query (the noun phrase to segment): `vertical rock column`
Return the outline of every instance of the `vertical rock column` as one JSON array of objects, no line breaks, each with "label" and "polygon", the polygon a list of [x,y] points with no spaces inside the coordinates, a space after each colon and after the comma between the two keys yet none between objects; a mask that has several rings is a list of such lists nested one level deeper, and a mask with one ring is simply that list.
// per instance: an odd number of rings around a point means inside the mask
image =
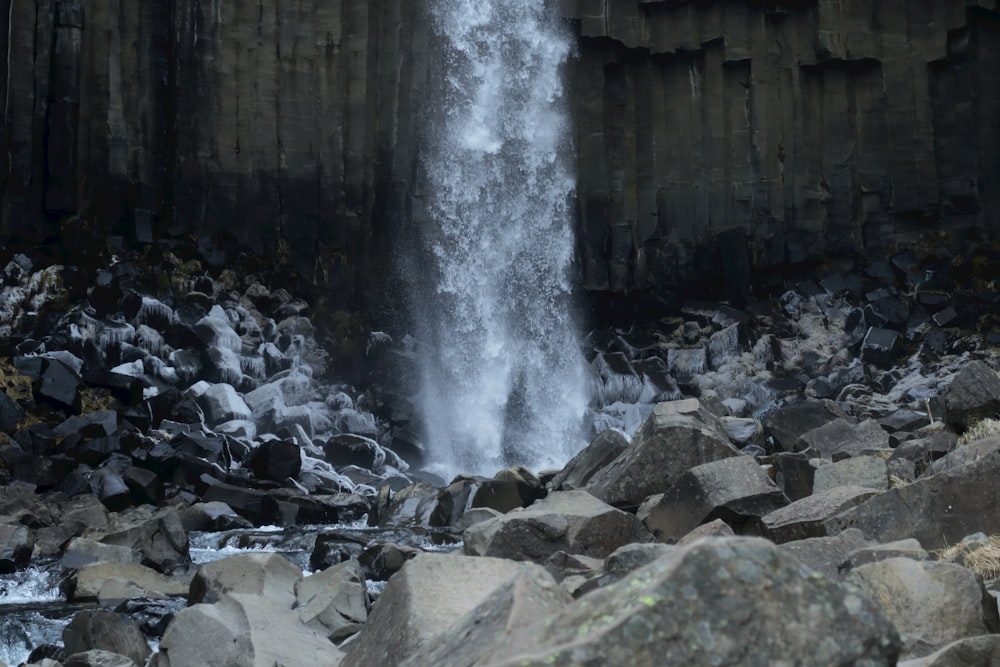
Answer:
[{"label": "vertical rock column", "polygon": [[79,2],[58,2],[56,5],[46,135],[45,169],[46,173],[45,208],[47,212],[74,212],[77,208],[77,184],[76,180],[80,92],[80,78],[84,23],[84,8]]}]

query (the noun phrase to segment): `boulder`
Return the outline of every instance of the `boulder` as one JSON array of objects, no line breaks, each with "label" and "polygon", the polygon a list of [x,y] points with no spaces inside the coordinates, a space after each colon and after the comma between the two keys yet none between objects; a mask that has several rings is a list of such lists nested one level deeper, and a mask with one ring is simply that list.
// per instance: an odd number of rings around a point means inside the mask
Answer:
[{"label": "boulder", "polygon": [[203,495],[203,501],[208,502],[218,502],[225,503],[241,516],[257,526],[278,524],[281,520],[281,511],[276,500],[264,491],[237,486],[220,482],[213,479],[208,485]]},{"label": "boulder", "polygon": [[550,574],[540,567],[528,567],[500,586],[482,602],[421,647],[400,667],[424,667],[432,665],[436,667],[482,664],[497,654],[502,654],[525,632],[555,615],[573,600],[555,581]]},{"label": "boulder", "polygon": [[806,433],[838,418],[850,419],[838,404],[830,400],[808,401],[779,407],[765,415],[762,419],[766,434],[777,451],[794,452],[799,445],[799,438]]},{"label": "boulder", "polygon": [[995,509],[1000,506],[1000,485],[995,483],[1000,473],[1000,451],[994,451],[975,461],[888,491],[870,498],[828,521],[827,530],[834,532],[851,527],[859,528],[868,538],[881,542],[915,537],[925,549],[940,549],[959,542],[966,536],[980,531],[989,534],[1000,534],[1000,514]]},{"label": "boulder", "polygon": [[97,599],[105,583],[111,579],[127,581],[146,591],[145,597],[179,597],[188,595],[189,581],[186,577],[168,577],[140,564],[130,563],[99,562],[84,565],[69,575],[64,585],[68,601],[91,601]]},{"label": "boulder", "polygon": [[717,419],[693,399],[658,404],[650,418],[642,425],[633,438],[631,445],[610,463],[592,477],[587,489],[591,494],[609,504],[624,508],[637,508],[647,497],[667,491],[686,471],[697,465],[737,455],[738,451],[732,446]]},{"label": "boulder", "polygon": [[25,414],[16,401],[9,396],[6,391],[0,390],[0,432],[5,433],[12,433],[16,426],[21,423],[24,418]]},{"label": "boulder", "polygon": [[206,420],[209,426],[216,426],[223,423],[235,420],[250,420],[253,416],[252,412],[245,401],[230,384],[218,383],[210,386],[195,399],[204,412]]},{"label": "boulder", "polygon": [[1,523],[0,528],[0,574],[8,574],[29,564],[35,544],[35,534],[31,529],[23,525]]},{"label": "boulder", "polygon": [[250,457],[247,466],[257,478],[283,482],[289,478],[296,479],[302,467],[302,452],[299,446],[292,442],[281,440],[269,440],[261,443],[251,451]]},{"label": "boulder", "polygon": [[73,537],[64,549],[60,563],[62,569],[76,569],[91,563],[106,561],[117,563],[138,563],[142,557],[140,553],[128,547],[101,543],[88,538],[80,537]]},{"label": "boulder", "polygon": [[63,629],[62,638],[66,654],[71,655],[97,649],[125,656],[139,665],[144,665],[151,654],[145,637],[137,624],[127,617],[113,612],[101,610],[84,610],[76,613],[68,625]]},{"label": "boulder", "polygon": [[830,459],[840,456],[855,456],[889,449],[889,435],[875,420],[867,420],[859,424],[854,424],[845,419],[837,419],[804,433],[799,439],[797,446],[798,450],[810,449],[823,458]]},{"label": "boulder", "polygon": [[481,481],[476,487],[471,502],[470,508],[488,508],[503,513],[516,509],[528,506],[545,495],[545,491],[535,479],[536,485],[522,479],[501,479],[496,478]]},{"label": "boulder", "polygon": [[888,466],[883,458],[876,456],[857,456],[819,466],[815,471],[813,485],[814,494],[837,487],[851,485],[883,491],[888,490],[889,486]]},{"label": "boulder", "polygon": [[465,554],[488,556],[542,562],[558,550],[602,558],[624,544],[649,541],[651,536],[634,515],[623,512],[595,498],[586,492],[578,490],[552,493],[546,498],[523,510],[511,512],[500,517],[474,525],[463,533]]},{"label": "boulder", "polygon": [[855,529],[850,529],[837,535],[825,537],[815,537],[786,542],[778,546],[782,551],[794,557],[812,569],[828,577],[837,578],[848,562],[852,553],[870,544],[861,532]]},{"label": "boulder", "polygon": [[802,499],[762,517],[761,522],[763,534],[777,543],[812,537],[820,537],[839,532],[824,525],[826,521],[878,494],[876,490],[868,488],[851,486],[840,486]]},{"label": "boulder", "polygon": [[272,667],[279,665],[302,667],[331,667],[339,664],[342,656],[336,646],[320,633],[305,626],[294,611],[265,596],[229,593],[213,604],[197,604],[180,611],[166,629],[152,667],[202,667],[206,665],[225,665],[229,667]]},{"label": "boulder", "polygon": [[740,532],[742,524],[748,520],[755,525],[761,517],[788,504],[788,500],[751,456],[736,456],[696,466],[685,472],[671,488],[663,494],[651,497],[640,507],[637,516],[659,542],[674,543],[700,524],[720,518],[736,531]]},{"label": "boulder", "polygon": [[873,603],[834,580],[816,575],[769,542],[756,538],[708,538],[669,552],[621,581],[590,593],[508,643],[504,652],[488,663],[497,667],[540,667],[544,665],[631,665],[642,667],[664,665],[716,665],[767,666],[779,664],[831,665],[894,665],[899,651],[899,638],[892,625]]},{"label": "boulder", "polygon": [[377,665],[399,665],[485,600],[501,586],[521,573],[536,569],[532,565],[504,559],[467,557],[458,555],[422,554],[410,562],[390,581],[372,608],[367,624],[347,648],[342,667],[367,667]]},{"label": "boulder", "polygon": [[283,557],[275,553],[248,553],[228,557],[206,563],[200,567],[191,581],[188,597],[189,604],[218,602],[226,593],[262,595],[290,610],[296,603],[295,587],[303,578],[302,571]]},{"label": "boulder", "polygon": [[992,436],[967,443],[951,451],[931,462],[924,474],[933,475],[974,462],[986,455],[1000,449],[1000,436]]},{"label": "boulder", "polygon": [[245,528],[253,526],[250,522],[237,514],[227,503],[217,502],[196,503],[185,509],[181,513],[182,524],[187,531],[210,531],[214,532],[238,528]]},{"label": "boulder", "polygon": [[989,632],[984,619],[984,592],[982,584],[972,571],[953,563],[914,560],[907,558],[891,558],[860,566],[848,573],[847,580],[857,586],[879,605],[898,630],[903,642],[903,657],[920,657],[933,652],[956,640]]},{"label": "boulder", "polygon": [[117,515],[108,530],[99,541],[105,544],[123,546],[141,554],[143,563],[162,572],[169,572],[190,563],[188,540],[179,512],[173,508],[156,509],[148,506],[142,506]]},{"label": "boulder", "polygon": [[368,617],[369,605],[364,574],[357,560],[349,560],[302,579],[295,585],[296,602],[295,610],[304,624],[326,635],[331,641],[339,642],[356,633],[362,628]]},{"label": "boulder", "polygon": [[1000,412],[1000,378],[994,370],[981,361],[975,360],[964,364],[943,393],[948,423],[960,431],[964,431],[981,419],[996,417]]},{"label": "boulder", "polygon": [[626,450],[629,445],[628,439],[619,431],[608,429],[595,436],[588,445],[574,456],[553,479],[548,486],[553,490],[573,490],[585,487],[596,473],[605,467]]},{"label": "boulder", "polygon": [[407,561],[411,560],[421,553],[417,548],[407,545],[388,543],[376,543],[364,549],[358,556],[358,562],[363,567],[366,578],[376,581],[386,581],[403,568]]}]

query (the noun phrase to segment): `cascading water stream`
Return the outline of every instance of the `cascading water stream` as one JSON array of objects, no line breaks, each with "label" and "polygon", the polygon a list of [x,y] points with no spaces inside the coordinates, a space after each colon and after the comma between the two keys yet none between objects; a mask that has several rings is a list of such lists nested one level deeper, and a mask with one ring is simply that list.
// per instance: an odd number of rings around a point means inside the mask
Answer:
[{"label": "cascading water stream", "polygon": [[421,362],[421,401],[431,458],[441,472],[493,472],[509,463],[536,467],[561,464],[582,445],[582,419],[587,406],[586,375],[572,311],[569,270],[574,244],[568,207],[575,183],[569,165],[572,148],[563,96],[563,68],[571,52],[571,40],[545,0],[428,0],[432,29],[443,53],[441,71],[434,74],[441,88],[427,104],[424,150],[421,155],[423,216],[419,227],[421,260],[410,259],[411,279],[423,283],[415,288],[415,319],[420,338],[429,344]]}]

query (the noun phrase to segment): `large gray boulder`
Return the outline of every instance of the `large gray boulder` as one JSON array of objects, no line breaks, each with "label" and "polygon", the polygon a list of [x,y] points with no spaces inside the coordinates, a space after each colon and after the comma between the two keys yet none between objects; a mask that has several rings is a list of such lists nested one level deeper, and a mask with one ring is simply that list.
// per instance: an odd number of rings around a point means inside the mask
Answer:
[{"label": "large gray boulder", "polygon": [[207,563],[201,566],[191,581],[188,599],[189,605],[203,602],[212,603],[218,601],[226,593],[260,594],[290,610],[296,603],[296,587],[303,578],[302,570],[277,553],[246,553],[232,556]]},{"label": "large gray boulder", "polygon": [[103,561],[84,565],[68,576],[65,585],[68,601],[90,601],[98,599],[108,582],[127,582],[135,589],[143,591],[142,596],[151,598],[182,597],[187,595],[190,582],[188,578],[179,576],[167,576],[143,565],[134,563],[123,563]]},{"label": "large gray boulder", "polygon": [[487,663],[496,667],[540,667],[544,665],[628,665],[632,667],[739,665],[743,667],[789,665],[895,665],[900,646],[898,635],[890,622],[872,602],[843,585],[809,570],[767,541],[757,538],[708,538],[674,550],[618,582],[584,596],[509,646],[506,653]]},{"label": "large gray boulder", "polygon": [[595,436],[588,445],[574,456],[552,480],[549,485],[552,490],[571,490],[585,487],[594,475],[609,464],[629,447],[629,441],[621,432],[608,429]]},{"label": "large gray boulder", "polygon": [[874,489],[854,486],[839,486],[804,498],[772,512],[761,519],[763,535],[778,543],[813,537],[820,537],[840,532],[824,524],[830,519],[880,493]]},{"label": "large gray boulder", "polygon": [[529,566],[499,587],[482,602],[421,648],[402,664],[406,667],[466,667],[487,661],[495,655],[504,653],[521,634],[550,619],[571,602],[572,598],[559,586],[548,572],[537,566]]},{"label": "large gray boulder", "polygon": [[802,435],[816,428],[840,418],[849,419],[848,415],[836,402],[828,400],[808,401],[782,406],[766,414],[762,420],[766,433],[775,449],[779,451],[792,452],[802,447],[799,440]]},{"label": "large gray boulder", "polygon": [[671,543],[677,541],[698,525],[720,517],[738,532],[743,523],[749,520],[755,524],[765,515],[789,504],[788,500],[753,458],[748,456],[736,456],[696,466],[687,471],[665,494],[651,497],[640,508],[637,515],[658,541]]},{"label": "large gray boulder", "polygon": [[954,563],[912,560],[908,558],[891,558],[861,566],[850,572],[847,579],[862,590],[879,605],[898,630],[902,638],[904,657],[917,657],[929,654],[956,640],[989,632],[984,619],[984,592],[982,583],[972,571]]},{"label": "large gray boulder", "polygon": [[332,667],[338,665],[342,657],[340,650],[321,633],[305,626],[294,611],[265,596],[232,593],[224,595],[214,604],[198,604],[181,610],[169,624],[161,640],[158,654],[154,657],[153,667],[204,667],[208,665],[224,665],[228,667],[272,667],[279,665],[302,667]]},{"label": "large gray boulder", "polygon": [[981,361],[970,361],[962,367],[945,390],[943,396],[947,413],[946,418],[948,423],[962,431],[968,428],[981,419],[994,417],[1000,413],[1000,378],[994,370]]},{"label": "large gray boulder", "polygon": [[794,557],[814,570],[832,578],[837,578],[849,562],[852,553],[871,544],[861,532],[855,529],[849,529],[835,536],[807,538],[788,542],[778,545],[782,551]]},{"label": "large gray boulder", "polygon": [[807,432],[800,437],[797,445],[797,449],[810,449],[823,458],[831,459],[838,455],[856,456],[869,453],[890,450],[889,435],[874,419],[855,424],[842,417]]},{"label": "large gray boulder", "polygon": [[364,574],[357,560],[352,559],[328,568],[303,579],[296,584],[295,591],[297,603],[295,609],[304,624],[326,635],[331,641],[339,642],[356,633],[362,628],[368,617],[369,603]]},{"label": "large gray boulder", "polygon": [[825,491],[839,486],[857,486],[871,488],[881,491],[889,490],[889,475],[887,463],[881,456],[867,456],[857,456],[819,466],[814,475],[813,493]]},{"label": "large gray boulder", "polygon": [[394,575],[373,607],[366,626],[347,647],[343,667],[368,667],[376,665],[399,665],[485,600],[498,588],[519,574],[532,569],[533,565],[501,559],[435,554],[422,554],[406,564],[401,571]]},{"label": "large gray boulder", "polygon": [[617,509],[580,490],[553,493],[529,507],[474,525],[463,533],[465,554],[542,562],[557,551],[602,558],[624,544],[649,541],[652,537],[635,516]]},{"label": "large gray boulder", "polygon": [[989,534],[1000,534],[1000,484],[995,483],[1000,475],[1000,451],[992,451],[977,461],[959,466],[870,498],[864,502],[827,521],[826,529],[832,533],[852,526],[861,530],[869,538],[881,543],[915,537],[925,549],[939,549],[959,542],[966,536],[978,532]]},{"label": "large gray boulder", "polygon": [[179,511],[173,508],[156,509],[149,506],[141,506],[112,516],[112,521],[107,532],[99,539],[101,543],[126,547],[142,555],[143,563],[163,572],[169,573],[173,570],[190,564],[188,539]]},{"label": "large gray boulder", "polygon": [[688,469],[701,464],[738,455],[738,451],[731,445],[725,432],[718,420],[694,399],[657,404],[652,415],[635,434],[629,447],[591,479],[586,489],[596,497],[611,505],[629,509],[637,507],[649,496],[666,492]]}]

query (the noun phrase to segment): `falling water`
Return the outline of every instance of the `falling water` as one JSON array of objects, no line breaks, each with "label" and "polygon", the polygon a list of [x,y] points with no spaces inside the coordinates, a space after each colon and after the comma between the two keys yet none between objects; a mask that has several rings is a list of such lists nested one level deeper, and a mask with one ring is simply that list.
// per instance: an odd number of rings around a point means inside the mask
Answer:
[{"label": "falling water", "polygon": [[422,356],[422,405],[431,455],[443,472],[492,472],[509,463],[537,467],[562,464],[580,447],[581,423],[586,405],[586,378],[571,308],[569,267],[574,249],[569,207],[575,181],[568,165],[572,149],[563,94],[562,70],[571,52],[571,41],[546,0],[428,0],[435,41],[443,49],[441,70],[433,75],[440,87],[429,103],[421,163],[423,180],[422,265],[416,316],[419,335],[431,348]]}]

